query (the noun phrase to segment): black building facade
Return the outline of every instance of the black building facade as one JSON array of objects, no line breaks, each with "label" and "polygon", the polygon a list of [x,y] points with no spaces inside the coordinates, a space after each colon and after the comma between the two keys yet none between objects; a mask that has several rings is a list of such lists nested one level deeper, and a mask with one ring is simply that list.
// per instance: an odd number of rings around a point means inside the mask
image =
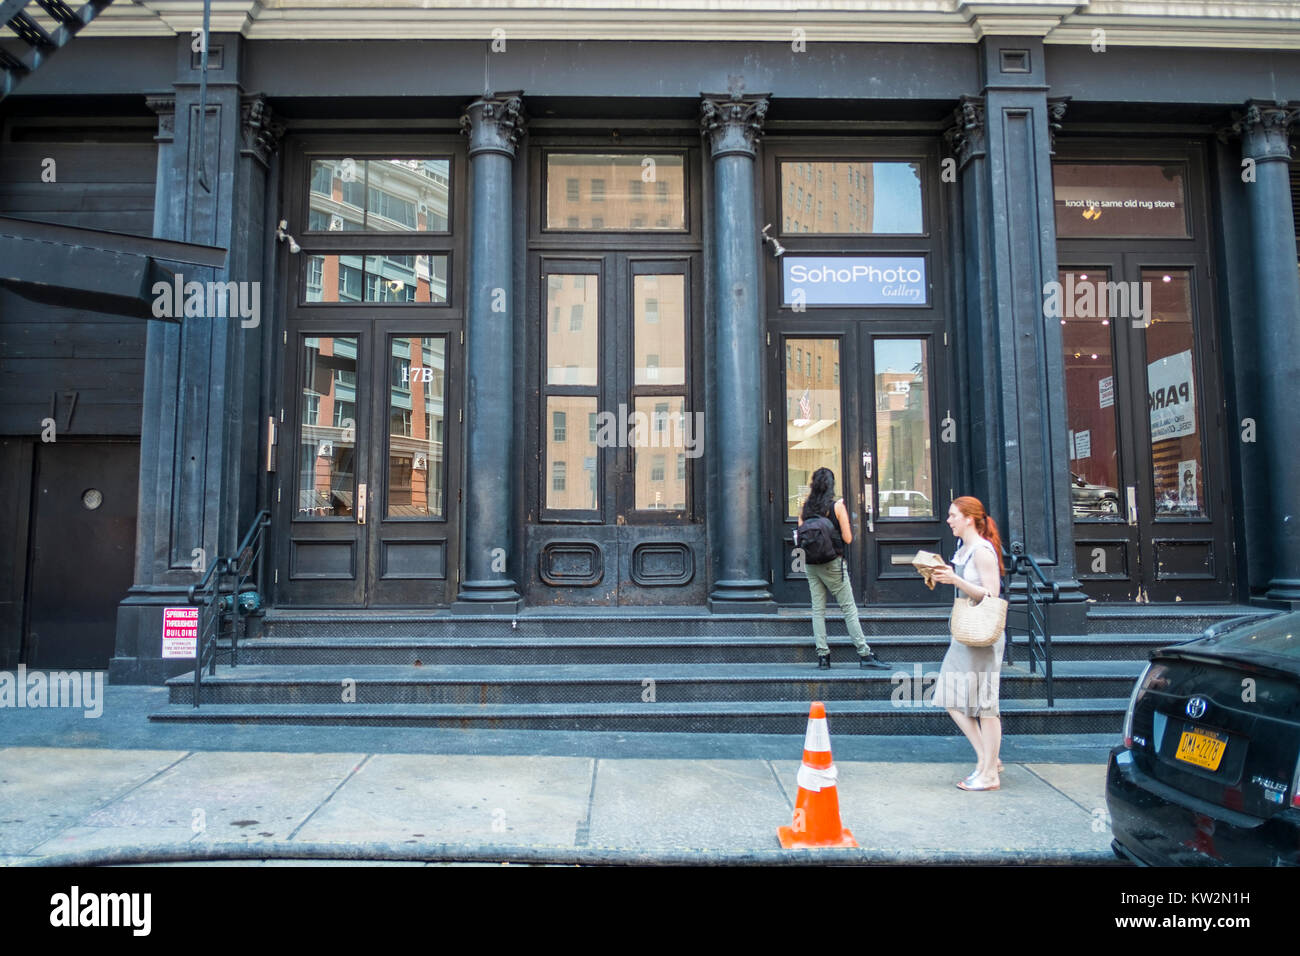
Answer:
[{"label": "black building facade", "polygon": [[[1267,49],[1053,42],[1049,26],[1000,33],[992,22],[964,43],[509,39],[498,53],[492,40],[260,39],[214,28],[205,84],[190,35],[79,39],[0,104],[0,214],[225,248],[223,268],[189,267],[178,285],[152,294],[160,320],[125,319],[0,291],[5,568],[3,661],[110,667],[113,681],[154,682],[189,667],[160,657],[163,608],[183,606],[206,561],[231,553],[260,510],[271,514],[261,596],[266,609],[518,616],[559,606],[641,615],[662,607],[768,614],[809,602],[790,534],[812,470],[831,466],[858,526],[848,559],[860,603],[906,607],[938,601],[901,557],[951,549],[944,521],[953,496],[973,493],[1062,589],[1057,628],[1080,633],[1086,602],[1300,603],[1299,481],[1289,386],[1300,374],[1300,289],[1290,148],[1300,76],[1294,31]],[[66,595],[98,589],[97,606],[72,607]],[[60,177],[40,181],[48,157]]]}]

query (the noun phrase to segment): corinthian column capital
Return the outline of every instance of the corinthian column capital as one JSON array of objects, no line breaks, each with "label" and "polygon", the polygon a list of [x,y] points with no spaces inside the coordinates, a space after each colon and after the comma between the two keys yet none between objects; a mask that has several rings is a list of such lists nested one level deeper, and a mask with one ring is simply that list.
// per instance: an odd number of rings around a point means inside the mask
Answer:
[{"label": "corinthian column capital", "polygon": [[731,154],[739,154],[754,158],[770,98],[765,94],[744,94],[735,92],[728,94],[702,94],[701,115],[701,133],[708,140],[713,158]]},{"label": "corinthian column capital", "polygon": [[1290,161],[1289,135],[1292,127],[1300,116],[1300,109],[1292,108],[1284,103],[1251,100],[1247,102],[1245,112],[1234,112],[1231,132],[1242,136],[1242,157],[1258,161],[1280,159]]},{"label": "corinthian column capital", "polygon": [[519,91],[510,93],[489,94],[469,104],[461,118],[462,132],[469,136],[469,153],[470,157],[483,152],[497,152],[513,157],[524,130],[525,120],[522,108],[522,99]]}]

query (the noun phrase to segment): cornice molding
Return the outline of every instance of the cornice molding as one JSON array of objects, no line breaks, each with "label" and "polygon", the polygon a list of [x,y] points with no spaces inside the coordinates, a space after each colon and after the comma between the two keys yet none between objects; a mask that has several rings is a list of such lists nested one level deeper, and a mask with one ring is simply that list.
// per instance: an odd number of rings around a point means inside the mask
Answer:
[{"label": "cornice molding", "polygon": [[[251,40],[407,39],[491,41],[494,30],[504,30],[506,40],[689,41],[791,44],[798,29],[805,43],[974,43],[990,35],[1036,36],[1051,44],[1090,46],[1095,42],[1094,29],[1104,29],[1106,46],[1300,49],[1300,4],[1265,0],[897,0],[801,0],[797,10],[786,0],[657,0],[652,8],[638,0],[261,0],[212,0],[212,32],[241,34]],[[202,6],[194,0],[140,0],[112,4],[83,32],[82,37],[185,35],[201,26]]]}]

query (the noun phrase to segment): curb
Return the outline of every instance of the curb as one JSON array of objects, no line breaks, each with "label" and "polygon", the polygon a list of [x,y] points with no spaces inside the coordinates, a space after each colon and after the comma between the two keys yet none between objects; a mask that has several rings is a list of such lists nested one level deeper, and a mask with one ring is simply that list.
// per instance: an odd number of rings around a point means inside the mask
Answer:
[{"label": "curb", "polygon": [[9,862],[20,867],[82,867],[250,860],[353,861],[360,864],[378,861],[517,863],[541,865],[658,866],[959,865],[990,866],[1125,866],[1110,850],[955,851],[941,850],[886,851],[873,849],[779,850],[712,850],[700,848],[673,848],[632,850],[607,847],[569,847],[553,846],[362,843],[295,843],[271,841],[119,848],[54,855]]}]

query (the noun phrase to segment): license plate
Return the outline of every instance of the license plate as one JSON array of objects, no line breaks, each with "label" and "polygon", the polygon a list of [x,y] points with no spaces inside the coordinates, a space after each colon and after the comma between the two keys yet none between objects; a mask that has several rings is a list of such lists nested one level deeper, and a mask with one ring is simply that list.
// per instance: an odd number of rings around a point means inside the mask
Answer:
[{"label": "license plate", "polygon": [[1174,758],[1211,771],[1217,771],[1226,748],[1228,737],[1208,730],[1194,729],[1183,732]]}]

